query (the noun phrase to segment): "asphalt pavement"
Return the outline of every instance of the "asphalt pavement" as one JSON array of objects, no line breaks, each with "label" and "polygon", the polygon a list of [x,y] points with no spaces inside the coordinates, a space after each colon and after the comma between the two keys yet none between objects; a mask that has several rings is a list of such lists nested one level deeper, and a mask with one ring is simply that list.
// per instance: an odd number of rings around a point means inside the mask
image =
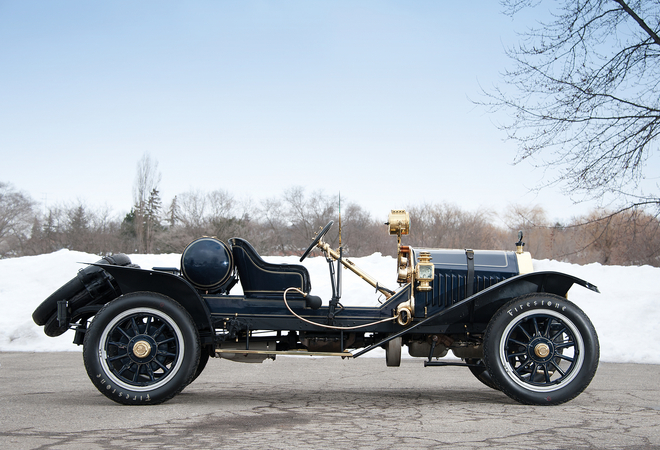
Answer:
[{"label": "asphalt pavement", "polygon": [[520,449],[660,449],[660,365],[601,363],[594,380],[583,394],[561,406],[524,406],[485,386],[462,367],[424,367],[420,359],[403,359],[401,368],[386,368],[384,358],[358,358],[353,360],[334,358],[285,357],[255,365],[212,359],[200,377],[175,398],[159,406],[119,406],[98,392],[86,376],[80,353],[0,353],[0,449],[118,449],[122,448],[157,449],[416,449],[439,448],[464,449],[495,448]]}]

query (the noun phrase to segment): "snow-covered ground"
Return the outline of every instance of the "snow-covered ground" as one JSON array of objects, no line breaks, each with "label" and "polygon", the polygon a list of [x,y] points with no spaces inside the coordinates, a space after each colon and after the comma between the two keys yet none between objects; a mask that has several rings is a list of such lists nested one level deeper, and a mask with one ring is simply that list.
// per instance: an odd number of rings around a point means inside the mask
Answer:
[{"label": "snow-covered ground", "polygon": [[[554,270],[574,275],[599,286],[601,295],[575,285],[569,293],[569,298],[584,310],[595,325],[600,340],[602,361],[615,362],[660,363],[660,299],[659,290],[655,283],[660,277],[660,269],[647,266],[637,267],[605,266],[599,264],[577,265],[546,260],[534,261],[534,270]],[[31,317],[32,312],[45,298],[75,275],[84,262],[96,262],[99,258],[95,255],[65,250],[61,250],[50,254],[0,260],[0,351],[79,351],[80,347],[72,344],[73,333],[70,331],[57,338],[48,338],[41,328],[34,324]],[[344,270],[342,303],[347,306],[352,305],[372,306],[378,304],[378,297],[371,286],[350,272]],[[396,260],[375,254],[369,257],[351,258],[358,266],[390,288],[395,288]],[[326,301],[331,297],[328,266],[323,257],[310,257],[303,262],[310,272],[314,294],[319,295]],[[160,255],[129,255],[133,262],[145,268],[160,266],[179,267],[180,258],[178,254]],[[297,257],[266,257],[270,262],[298,263]],[[240,292],[239,285],[231,293]]]}]

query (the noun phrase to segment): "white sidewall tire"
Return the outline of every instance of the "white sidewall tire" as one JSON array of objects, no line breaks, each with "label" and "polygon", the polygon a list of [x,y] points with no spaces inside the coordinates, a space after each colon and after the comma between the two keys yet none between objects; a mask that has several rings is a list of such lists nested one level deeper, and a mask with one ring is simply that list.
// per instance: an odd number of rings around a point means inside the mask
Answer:
[{"label": "white sidewall tire", "polygon": [[[98,342],[98,349],[99,359],[102,366],[107,377],[123,389],[139,392],[145,392],[154,390],[168,383],[179,372],[185,356],[185,350],[184,339],[181,330],[174,320],[166,314],[153,308],[135,308],[126,311],[114,317],[101,333],[101,337]],[[108,341],[110,333],[118,323],[130,316],[139,314],[149,314],[153,316],[158,317],[168,323],[176,335],[178,352],[175,361],[168,374],[157,382],[148,386],[137,386],[126,383],[116,376],[108,364],[108,356],[106,352],[106,345]]]},{"label": "white sidewall tire", "polygon": [[[574,380],[578,374],[584,363],[585,355],[585,350],[584,341],[577,327],[567,317],[552,310],[548,311],[543,311],[543,315],[555,317],[567,325],[576,340],[577,358],[567,377],[561,379],[560,383],[556,385],[538,386],[527,383],[520,379],[515,373],[511,365],[507,363],[503,363],[504,369],[511,380],[523,388],[539,393],[553,392]],[[499,342],[499,357],[502,362],[507,361],[506,348],[506,342],[512,330],[521,322],[531,316],[538,315],[539,311],[532,310],[522,314],[515,321],[511,321],[501,334]]]},{"label": "white sidewall tire", "polygon": [[[494,383],[500,390],[513,399],[523,404],[544,405],[554,405],[566,402],[576,397],[589,385],[598,367],[599,353],[599,344],[595,328],[584,312],[571,302],[564,298],[553,294],[535,293],[516,298],[500,308],[490,320],[484,336],[484,363]],[[533,380],[529,373],[529,380],[522,379],[515,371],[510,360],[511,355],[507,355],[506,348],[510,335],[517,326],[535,317],[539,319],[550,318],[563,325],[573,338],[572,345],[566,349],[573,354],[574,360],[563,375],[556,371],[550,382]],[[562,350],[547,358],[545,363],[565,355]],[[530,340],[528,350],[530,355],[532,340]]]},{"label": "white sidewall tire", "polygon": [[[99,391],[112,400],[126,405],[158,404],[170,399],[181,391],[193,378],[196,372],[200,356],[200,346],[198,332],[190,315],[182,306],[170,298],[162,295],[149,292],[138,292],[123,296],[105,305],[97,314],[86,332],[83,347],[83,358],[89,378]],[[122,377],[122,371],[112,367],[107,350],[107,344],[123,321],[129,321],[131,317],[150,317],[152,321],[157,321],[166,327],[167,332],[171,334],[172,345],[168,344],[168,359],[165,365],[164,373],[150,382],[142,377],[139,383],[132,382],[128,377]],[[156,360],[162,364],[159,344],[151,347],[154,351],[150,357],[157,364]],[[132,337],[141,340],[149,340],[149,333],[138,332]],[[119,356],[134,359],[136,355],[128,353]],[[115,343],[114,348],[122,348]]]}]

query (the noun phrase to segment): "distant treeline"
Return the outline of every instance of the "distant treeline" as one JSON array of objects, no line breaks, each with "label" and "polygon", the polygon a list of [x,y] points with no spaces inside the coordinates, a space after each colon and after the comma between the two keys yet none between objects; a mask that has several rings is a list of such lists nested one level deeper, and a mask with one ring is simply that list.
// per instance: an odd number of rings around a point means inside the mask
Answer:
[{"label": "distant treeline", "polygon": [[[335,248],[338,244],[338,202],[336,197],[319,192],[307,192],[301,187],[290,188],[278,196],[255,203],[238,201],[228,192],[220,190],[211,192],[191,191],[175,196],[169,205],[163,206],[157,189],[153,189],[123,217],[118,217],[110,210],[80,203],[47,207],[45,213],[34,200],[9,184],[0,182],[0,258],[42,254],[66,248],[101,255],[116,253],[180,253],[194,238],[213,235],[224,241],[231,237],[244,237],[263,255],[300,255],[311,242],[316,231],[332,219],[336,224],[325,239]],[[514,249],[518,230],[525,233],[526,249],[537,259],[553,259],[582,264],[595,262],[620,265],[660,265],[660,223],[655,215],[643,210],[630,210],[612,215],[606,211],[596,209],[587,215],[574,218],[567,223],[549,223],[542,208],[511,207],[501,217],[488,210],[466,211],[450,204],[405,205],[411,217],[411,234],[403,238],[405,244],[421,247],[491,249]],[[395,256],[396,238],[390,237],[384,224],[387,216],[375,218],[358,203],[348,202],[341,205],[342,242],[345,253],[353,257],[369,255],[375,252]]]}]

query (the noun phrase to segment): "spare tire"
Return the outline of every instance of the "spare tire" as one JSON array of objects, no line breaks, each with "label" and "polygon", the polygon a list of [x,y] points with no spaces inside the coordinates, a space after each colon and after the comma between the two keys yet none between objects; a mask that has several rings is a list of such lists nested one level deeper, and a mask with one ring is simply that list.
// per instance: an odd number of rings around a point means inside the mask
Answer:
[{"label": "spare tire", "polygon": [[57,313],[54,313],[49,319],[44,326],[44,332],[47,336],[52,337],[56,337],[61,335],[65,333],[69,329],[69,325],[68,323],[62,326],[59,325],[59,322],[57,317]]},{"label": "spare tire", "polygon": [[203,237],[195,240],[188,245],[184,250],[181,257],[181,270],[183,277],[200,290],[211,292],[216,292],[223,289],[227,284],[231,282],[234,271],[234,262],[232,253],[227,245],[219,239],[211,237]]},{"label": "spare tire", "polygon": [[[99,300],[107,296],[115,297],[120,294],[111,276],[100,267],[91,265],[80,270],[75,277],[66,283],[53,293],[36,308],[32,316],[34,322],[41,326],[46,325],[53,315],[57,313],[57,301],[66,300],[73,302],[70,306],[76,308],[87,305],[94,300]],[[95,263],[126,266],[131,264],[130,258],[123,253],[104,257]],[[107,301],[113,299],[108,297]]]},{"label": "spare tire", "polygon": [[85,288],[79,278],[75,277],[69,281],[58,289],[39,305],[35,310],[32,315],[33,320],[37,325],[41,326],[45,325],[54,312],[57,310],[57,302],[60,300],[67,300]]}]

